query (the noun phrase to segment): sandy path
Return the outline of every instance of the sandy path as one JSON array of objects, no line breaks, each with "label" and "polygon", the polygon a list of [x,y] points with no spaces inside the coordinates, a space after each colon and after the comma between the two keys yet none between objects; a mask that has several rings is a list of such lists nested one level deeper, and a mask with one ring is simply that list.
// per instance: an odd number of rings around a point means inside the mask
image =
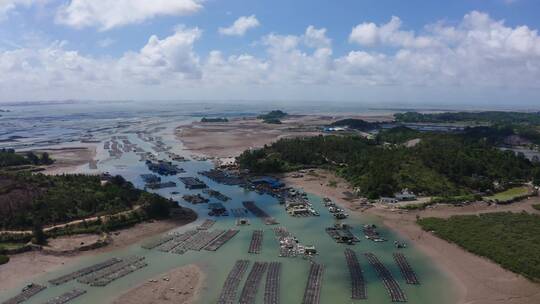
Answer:
[{"label": "sandy path", "polygon": [[189,265],[174,269],[164,274],[162,274],[147,282],[135,287],[116,299],[112,304],[176,304],[186,304],[193,303],[197,297],[201,287],[203,279],[203,274],[199,267],[193,265]]},{"label": "sandy path", "polygon": [[[415,223],[417,215],[423,217],[447,217],[459,214],[476,214],[488,212],[499,212],[504,211],[519,212],[523,211],[538,212],[530,206],[534,203],[539,203],[540,199],[536,197],[523,202],[504,206],[489,206],[485,204],[477,204],[460,208],[443,206],[422,211],[408,212],[386,209],[380,205],[363,211],[367,213],[381,217],[385,225],[412,241],[416,247],[433,260],[440,269],[450,277],[454,283],[458,296],[460,304],[481,304],[496,303],[525,304],[540,303],[540,284],[533,283],[522,277],[504,269],[487,259],[474,255],[423,230]],[[283,180],[290,186],[302,188],[307,192],[330,198],[336,202],[345,206],[353,212],[361,213],[362,207],[357,201],[348,201],[343,193],[351,190],[345,181],[328,172],[317,170],[318,177],[306,175],[302,178],[295,178],[287,177]],[[337,187],[327,186],[330,180],[338,181]]]},{"label": "sandy path", "polygon": [[31,282],[40,276],[48,272],[55,271],[64,265],[76,263],[82,256],[93,255],[100,253],[107,252],[126,247],[141,241],[145,238],[166,232],[175,228],[186,224],[191,221],[170,220],[147,223],[142,223],[130,228],[111,233],[112,243],[105,247],[96,250],[86,251],[76,255],[70,256],[53,256],[34,251],[11,256],[9,263],[0,266],[0,292],[15,288],[25,282]]}]

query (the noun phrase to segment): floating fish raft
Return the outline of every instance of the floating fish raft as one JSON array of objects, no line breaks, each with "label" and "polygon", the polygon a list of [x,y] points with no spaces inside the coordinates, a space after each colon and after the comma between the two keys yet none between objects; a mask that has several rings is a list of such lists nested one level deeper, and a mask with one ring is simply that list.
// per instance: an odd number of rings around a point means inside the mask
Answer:
[{"label": "floating fish raft", "polygon": [[240,297],[239,304],[255,304],[256,297],[260,284],[267,269],[269,263],[263,262],[255,262],[255,263],[250,272],[241,293]]},{"label": "floating fish raft", "polygon": [[419,285],[420,283],[418,279],[416,274],[408,262],[405,256],[401,253],[394,253],[393,256],[396,263],[399,267],[403,277],[406,281],[407,284]]},{"label": "floating fish raft", "polygon": [[231,304],[235,303],[238,288],[244,275],[248,268],[249,264],[249,260],[240,260],[237,261],[228,275],[223,287],[220,295],[218,299],[217,304]]},{"label": "floating fish raft", "polygon": [[259,254],[261,250],[263,238],[263,231],[261,230],[254,230],[252,236],[248,252],[250,253]]},{"label": "floating fish raft", "polygon": [[379,277],[383,282],[391,298],[391,302],[407,302],[406,296],[395,279],[393,277],[389,270],[385,267],[375,255],[371,253],[365,253],[365,256],[370,264],[376,271]]},{"label": "floating fish raft", "polygon": [[[222,246],[236,235],[240,231],[231,229],[229,230],[216,230],[212,231],[206,230],[190,230],[183,233],[178,233],[166,236],[160,239],[148,243],[142,246],[144,249],[156,249],[160,251],[178,254],[183,254],[189,250],[198,251],[204,249],[210,251],[216,251]],[[205,222],[203,225],[207,226],[211,224]]]},{"label": "floating fish raft", "polygon": [[121,262],[113,264],[100,270],[90,273],[76,280],[80,283],[87,284],[92,286],[96,286],[101,287],[105,286],[116,280],[142,268],[147,266],[147,263],[144,261],[146,257],[136,256],[130,256],[132,257],[123,258]]},{"label": "floating fish raft", "polygon": [[86,290],[75,289],[71,291],[70,291],[52,299],[44,303],[45,304],[64,304],[69,302],[81,296],[86,293]]},{"label": "floating fish raft", "polygon": [[281,267],[281,263],[277,262],[270,262],[268,268],[265,287],[264,300],[264,304],[279,304],[280,302],[279,292],[280,288]]},{"label": "floating fish raft", "polygon": [[257,217],[262,219],[266,225],[274,225],[278,224],[278,221],[274,218],[270,216],[263,210],[256,205],[255,202],[251,201],[243,201],[243,206]]},{"label": "floating fish raft", "polygon": [[367,299],[367,293],[365,280],[363,274],[363,272],[355,252],[350,249],[346,249],[344,253],[351,278],[351,284],[352,292],[351,299]]},{"label": "floating fish raft", "polygon": [[14,297],[2,303],[5,304],[18,304],[26,301],[37,294],[45,289],[46,289],[46,287],[41,285],[35,284],[31,284],[24,288],[21,292],[21,293]]},{"label": "floating fish raft", "polygon": [[324,270],[324,266],[316,263],[312,263],[310,269],[302,303],[303,304],[320,304],[320,293],[322,285],[322,281]]}]

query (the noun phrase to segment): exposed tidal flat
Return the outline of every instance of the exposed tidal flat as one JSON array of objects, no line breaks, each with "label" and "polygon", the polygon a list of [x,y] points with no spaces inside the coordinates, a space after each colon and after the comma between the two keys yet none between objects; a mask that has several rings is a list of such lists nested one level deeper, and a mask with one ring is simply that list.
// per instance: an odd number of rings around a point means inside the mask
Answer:
[{"label": "exposed tidal flat", "polygon": [[[250,215],[250,226],[236,226],[234,216],[219,217],[212,229],[240,229],[239,233],[217,251],[189,251],[181,255],[140,248],[147,239],[126,248],[85,257],[38,278],[33,282],[49,286],[26,303],[41,303],[76,288],[87,290],[85,294],[70,303],[111,303],[119,296],[133,288],[175,268],[192,264],[197,264],[206,275],[195,303],[215,303],[227,276],[237,259],[251,260],[251,267],[255,261],[282,262],[282,271],[280,297],[282,303],[301,303],[311,262],[300,257],[292,258],[278,257],[279,247],[271,226],[265,225],[261,220]],[[213,167],[212,162],[191,160],[180,164],[187,171],[178,176],[196,176],[212,188],[232,198],[225,206],[229,209],[242,207],[242,201],[251,200],[277,220],[280,226],[285,227],[305,245],[315,245],[319,254],[313,258],[315,262],[325,265],[321,296],[321,303],[391,303],[388,294],[373,268],[367,262],[362,253],[373,252],[386,266],[403,289],[410,303],[455,303],[456,299],[449,279],[425,256],[419,252],[408,242],[409,248],[399,250],[405,254],[423,284],[418,286],[407,285],[392,257],[395,250],[392,240],[404,240],[385,227],[374,216],[353,214],[345,221],[353,226],[353,231],[357,236],[362,237],[361,225],[366,224],[377,224],[382,235],[390,242],[376,243],[364,239],[354,246],[337,244],[323,230],[337,222],[323,206],[321,197],[309,195],[309,199],[322,216],[297,218],[289,216],[275,198],[245,190],[239,187],[218,184],[196,173]],[[91,287],[73,281],[56,287],[47,284],[47,280],[114,257],[134,256],[144,256],[148,266],[115,281],[105,287]],[[140,188],[145,186],[139,175],[150,172],[134,153],[125,153],[119,158],[109,158],[99,145],[97,153],[99,171],[120,174]],[[351,301],[350,279],[344,255],[345,248],[353,249],[358,255],[367,283],[367,301]],[[162,182],[175,181],[178,187],[157,190],[156,192],[179,201],[184,206],[194,209],[200,215],[197,222],[178,228],[178,232],[193,229],[208,217],[207,204],[191,205],[180,199],[183,194],[200,192],[185,189],[175,176],[162,177]],[[153,135],[162,136],[165,143],[173,147],[173,152],[186,155],[174,137],[174,129],[179,122],[161,124],[166,127]],[[252,230],[263,229],[263,246],[260,254],[248,254]],[[146,150],[152,149],[149,144],[138,139],[135,134],[116,134],[127,136],[129,140]],[[16,294],[24,285],[0,295],[0,302]],[[263,303],[264,280],[257,295],[257,303]],[[76,172],[94,172],[80,166]],[[239,288],[238,295],[245,281],[245,276]],[[171,191],[179,191],[178,195],[172,195]],[[166,157],[160,151],[159,157]]]}]

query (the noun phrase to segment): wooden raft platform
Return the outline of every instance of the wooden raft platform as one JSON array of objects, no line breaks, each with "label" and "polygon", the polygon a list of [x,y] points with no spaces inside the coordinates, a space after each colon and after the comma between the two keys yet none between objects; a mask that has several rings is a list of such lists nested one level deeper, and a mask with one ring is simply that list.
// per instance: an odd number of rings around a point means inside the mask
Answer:
[{"label": "wooden raft platform", "polygon": [[249,260],[238,260],[235,264],[232,269],[228,275],[223,287],[220,295],[218,299],[217,304],[231,304],[235,303],[238,288],[245,273],[249,265]]},{"label": "wooden raft platform", "polygon": [[366,284],[363,274],[363,272],[355,252],[350,249],[346,249],[344,253],[351,278],[351,284],[352,292],[351,299],[367,299],[367,295]]},{"label": "wooden raft platform", "polygon": [[408,262],[405,256],[401,253],[394,253],[393,256],[396,263],[399,267],[403,277],[406,281],[407,284],[419,285],[420,283],[418,279],[416,274]]},{"label": "wooden raft platform", "polygon": [[212,227],[216,222],[216,221],[210,219],[206,219],[202,224],[197,227],[197,230],[206,230]]},{"label": "wooden raft platform", "polygon": [[281,269],[281,262],[272,262],[269,263],[266,280],[264,298],[264,304],[280,304],[280,299],[279,295],[280,291]]},{"label": "wooden raft platform", "polygon": [[103,262],[95,264],[90,266],[68,274],[62,276],[51,280],[48,282],[54,285],[60,285],[65,283],[83,276],[110,266],[117,263],[121,262],[122,260],[118,258],[113,258]]},{"label": "wooden raft platform", "polygon": [[399,285],[395,280],[390,272],[380,261],[374,254],[370,253],[364,253],[369,262],[375,269],[379,277],[382,281],[390,296],[392,302],[407,302],[406,296]]},{"label": "wooden raft platform", "polygon": [[67,292],[44,303],[45,304],[64,304],[69,302],[81,296],[86,293],[86,290],[75,289],[74,290]]},{"label": "wooden raft platform", "polygon": [[251,201],[243,201],[243,206],[257,217],[262,219],[266,225],[274,225],[278,224],[277,220],[274,218],[270,216],[263,210],[256,205],[255,202]]},{"label": "wooden raft platform", "polygon": [[324,270],[324,266],[316,263],[312,263],[310,269],[303,299],[302,304],[320,304],[320,294],[322,286],[322,281]]},{"label": "wooden raft platform", "polygon": [[250,272],[248,276],[240,296],[238,304],[255,304],[256,297],[260,284],[267,269],[268,263],[264,262],[255,262],[255,263]]},{"label": "wooden raft platform", "polygon": [[249,253],[259,254],[261,250],[262,246],[263,236],[263,230],[254,230],[252,236],[248,252]]},{"label": "wooden raft platform", "polygon": [[22,303],[28,300],[32,297],[34,296],[45,289],[46,289],[46,287],[41,285],[35,284],[31,284],[33,285],[29,286],[24,290],[16,296],[3,302],[3,304],[17,304]]},{"label": "wooden raft platform", "polygon": [[204,248],[205,250],[212,251],[216,251],[222,246],[236,235],[239,231],[240,230],[235,230],[231,229],[222,234],[212,242]]}]

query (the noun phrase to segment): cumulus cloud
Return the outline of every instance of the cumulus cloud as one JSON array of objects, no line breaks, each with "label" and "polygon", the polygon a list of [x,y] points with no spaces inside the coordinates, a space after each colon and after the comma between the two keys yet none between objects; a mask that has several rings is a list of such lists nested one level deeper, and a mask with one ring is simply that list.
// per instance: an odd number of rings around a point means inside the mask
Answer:
[{"label": "cumulus cloud", "polygon": [[[58,42],[46,47],[22,47],[0,52],[0,91],[28,96],[28,92],[63,93],[70,91],[80,93],[86,89],[89,95],[99,99],[102,92],[118,91],[118,96],[130,95],[138,89],[145,92],[169,92],[169,97],[182,96],[180,88],[191,87],[194,99],[202,94],[216,98],[241,98],[245,96],[226,96],[220,93],[240,87],[250,91],[258,89],[262,92],[299,92],[297,96],[307,95],[322,91],[337,94],[347,91],[350,97],[377,90],[377,96],[394,96],[401,99],[400,90],[409,90],[417,97],[427,96],[427,92],[451,92],[449,96],[476,91],[496,98],[510,91],[533,92],[536,97],[540,91],[540,37],[537,31],[526,26],[508,26],[503,21],[495,20],[485,13],[473,11],[467,14],[456,24],[441,22],[427,25],[417,33],[407,30],[396,16],[383,25],[363,23],[356,27],[351,50],[343,55],[335,55],[325,29],[309,26],[301,35],[292,35],[272,33],[262,37],[259,44],[266,51],[256,55],[243,52],[226,56],[217,49],[207,54],[198,54],[194,48],[202,33],[198,28],[178,27],[167,37],[151,36],[139,50],[128,52],[117,58],[94,58],[69,49],[68,45]],[[307,86],[310,90],[299,90]]]},{"label": "cumulus cloud", "polygon": [[102,30],[108,30],[112,28],[134,23],[139,23],[157,16],[164,15],[169,15],[176,16],[192,14],[202,9],[201,0],[154,0],[150,1],[146,0],[72,0],[59,9],[55,19],[57,23],[67,25],[76,28],[93,27],[97,27]]},{"label": "cumulus cloud", "polygon": [[373,23],[363,23],[355,26],[349,36],[349,42],[358,44],[362,46],[375,46],[379,44],[384,45],[388,45],[400,47],[411,47],[420,48],[434,46],[434,41],[428,37],[422,36],[416,36],[413,31],[406,31],[400,30],[402,23],[401,19],[393,15],[391,19],[388,23],[378,26]]},{"label": "cumulus cloud", "polygon": [[250,16],[244,16],[240,17],[230,26],[225,28],[221,27],[218,29],[219,33],[223,35],[236,36],[243,36],[248,30],[259,26],[260,24],[254,14]]},{"label": "cumulus cloud", "polygon": [[33,4],[40,0],[0,0],[0,20],[4,19],[10,11],[14,10],[17,6],[23,6],[28,7]]}]

